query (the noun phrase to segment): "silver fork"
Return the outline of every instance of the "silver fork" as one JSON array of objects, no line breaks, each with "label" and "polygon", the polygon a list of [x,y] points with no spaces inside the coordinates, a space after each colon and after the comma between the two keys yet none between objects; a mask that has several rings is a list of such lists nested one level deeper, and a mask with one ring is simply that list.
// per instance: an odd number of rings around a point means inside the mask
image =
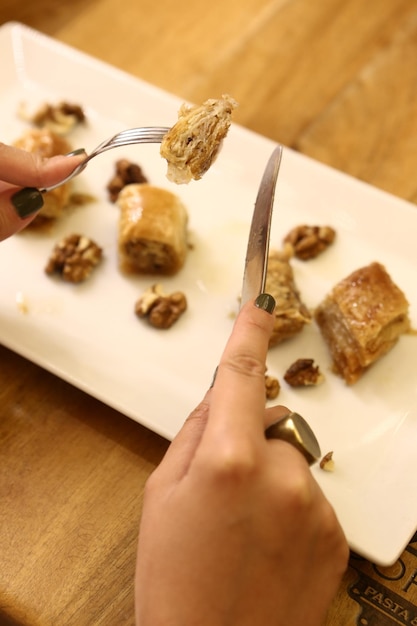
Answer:
[{"label": "silver fork", "polygon": [[91,159],[108,150],[111,149],[128,145],[146,143],[160,143],[165,135],[168,131],[170,127],[140,127],[122,131],[103,142],[98,146],[75,168],[71,174],[59,182],[46,188],[40,189],[43,194],[54,189],[69,181],[83,171],[88,163]]}]

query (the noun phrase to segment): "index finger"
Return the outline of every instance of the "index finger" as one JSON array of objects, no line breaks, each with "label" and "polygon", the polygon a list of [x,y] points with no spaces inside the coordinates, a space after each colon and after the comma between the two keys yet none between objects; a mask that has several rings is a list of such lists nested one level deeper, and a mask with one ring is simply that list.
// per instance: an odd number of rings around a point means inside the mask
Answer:
[{"label": "index finger", "polygon": [[248,435],[263,434],[264,426],[265,396],[265,382],[266,360],[269,342],[274,322],[273,311],[276,301],[268,294],[262,294],[254,301],[248,302],[242,309],[237,318],[231,335],[228,341],[219,364],[210,402],[210,414],[204,437],[215,435]]}]

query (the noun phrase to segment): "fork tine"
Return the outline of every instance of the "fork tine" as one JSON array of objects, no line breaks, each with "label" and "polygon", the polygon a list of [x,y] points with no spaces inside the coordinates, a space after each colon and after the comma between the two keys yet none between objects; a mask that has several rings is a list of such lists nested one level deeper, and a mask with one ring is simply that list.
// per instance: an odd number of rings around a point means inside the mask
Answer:
[{"label": "fork tine", "polygon": [[[96,157],[98,154],[107,150],[119,147],[143,143],[160,143],[165,133],[153,133],[143,134],[139,133],[120,137],[115,137],[102,145],[93,152]],[[90,156],[93,156],[92,152]]]},{"label": "fork tine", "polygon": [[95,148],[89,155],[88,160],[110,149],[124,146],[142,143],[157,143],[161,142],[163,137],[167,132],[170,129],[166,127],[144,127],[138,128],[128,129],[115,134],[114,136],[104,141]]},{"label": "fork tine", "polygon": [[129,129],[122,131],[114,136],[110,141],[115,142],[115,141],[119,142],[127,140],[146,138],[155,136],[156,137],[161,137],[161,135],[165,135],[169,129],[165,127],[145,127],[141,128],[135,128]]},{"label": "fork tine", "polygon": [[116,134],[112,137],[104,141],[95,148],[75,169],[71,174],[57,184],[39,190],[43,193],[50,191],[63,184],[68,181],[83,170],[91,159],[100,154],[110,149],[130,145],[144,143],[161,143],[164,136],[169,131],[169,127],[140,127],[122,131]]},{"label": "fork tine", "polygon": [[168,130],[167,128],[161,127],[149,127],[151,128],[137,129],[131,129],[118,133],[109,140],[100,145],[95,152],[97,153],[111,148],[138,143],[159,143]]}]

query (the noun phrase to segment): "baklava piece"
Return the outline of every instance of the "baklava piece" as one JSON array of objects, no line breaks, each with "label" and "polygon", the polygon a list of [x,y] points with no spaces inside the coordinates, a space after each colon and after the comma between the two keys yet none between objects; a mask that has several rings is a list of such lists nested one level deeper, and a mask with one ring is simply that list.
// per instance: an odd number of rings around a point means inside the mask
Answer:
[{"label": "baklava piece", "polygon": [[119,262],[121,270],[125,273],[155,274],[170,275],[177,273],[183,266],[187,255],[187,232],[188,214],[185,206],[177,196],[167,190],[147,184],[131,184],[123,188],[119,195],[117,203],[120,209],[118,241]]},{"label": "baklava piece", "polygon": [[328,345],[333,361],[333,370],[350,385],[356,382],[373,363],[393,348],[400,335],[410,330],[409,305],[404,293],[392,280],[382,264],[375,262],[355,271],[337,284],[318,307],[315,313],[315,318],[323,337]]},{"label": "baklava piece", "polygon": [[167,175],[169,180],[178,184],[188,183],[193,179],[198,180],[207,172],[218,153],[222,142],[229,130],[233,110],[237,105],[236,101],[228,95],[224,95],[219,99],[209,99],[201,105],[191,106],[183,103],[178,114],[178,121],[167,133],[161,143],[160,152],[161,156],[166,159],[168,164]]},{"label": "baklava piece", "polygon": [[78,283],[83,282],[90,276],[94,269],[101,263],[103,255],[101,247],[97,245],[94,241],[83,235],[73,234],[64,238],[55,245],[44,271],[49,275],[57,274],[66,282]]},{"label": "baklava piece", "polygon": [[300,294],[296,285],[292,268],[286,255],[282,253],[273,251],[269,254],[268,261],[265,291],[273,296],[276,302],[276,305],[274,313],[275,319],[273,332],[270,341],[270,346],[273,346],[299,333],[303,329],[306,324],[311,322],[311,314],[301,299]]},{"label": "baklava piece", "polygon": [[[72,149],[70,145],[64,138],[59,136],[46,127],[42,129],[31,129],[14,142],[15,146],[29,152],[38,154],[43,158],[49,158],[54,156],[68,153]],[[44,204],[32,224],[37,226],[42,222],[59,218],[69,204],[70,196],[71,183],[68,182],[44,194]]]}]

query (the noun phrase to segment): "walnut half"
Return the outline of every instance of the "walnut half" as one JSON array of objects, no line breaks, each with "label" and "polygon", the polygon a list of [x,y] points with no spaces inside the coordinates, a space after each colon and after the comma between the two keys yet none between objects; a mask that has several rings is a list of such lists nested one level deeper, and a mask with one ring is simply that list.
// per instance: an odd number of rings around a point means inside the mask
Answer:
[{"label": "walnut half", "polygon": [[311,259],[316,257],[325,250],[328,246],[332,244],[335,238],[336,234],[335,230],[329,226],[317,226],[301,225],[294,228],[288,233],[284,239],[284,244],[290,244],[293,248],[294,254],[298,259],[305,260]]},{"label": "walnut half", "polygon": [[303,358],[301,359],[297,359],[287,370],[284,375],[284,379],[290,386],[295,387],[316,386],[324,381],[324,375],[320,372],[319,367],[314,365],[314,359]]},{"label": "walnut half", "polygon": [[138,164],[125,159],[119,159],[115,165],[115,171],[114,175],[107,185],[107,189],[110,201],[114,203],[117,201],[120,191],[127,185],[135,183],[147,183],[148,180],[142,169]]},{"label": "walnut half", "polygon": [[280,385],[278,379],[265,373],[265,385],[266,399],[269,400],[275,399],[278,397],[280,390]]},{"label": "walnut half", "polygon": [[60,102],[57,104],[44,104],[31,116],[26,110],[26,106],[22,104],[19,111],[20,116],[39,128],[48,128],[52,131],[60,135],[68,134],[76,126],[81,123],[85,123],[86,119],[84,111],[80,105],[67,102]]},{"label": "walnut half", "polygon": [[319,464],[320,468],[325,471],[329,472],[333,472],[335,468],[335,465],[333,457],[333,451],[330,451],[324,455]]},{"label": "walnut half", "polygon": [[155,284],[145,291],[135,304],[135,314],[140,318],[146,318],[152,326],[162,329],[167,329],[171,327],[187,309],[187,301],[185,295],[181,292],[174,292],[170,294],[165,294],[160,284]]},{"label": "walnut half", "polygon": [[85,281],[91,274],[93,270],[102,260],[103,255],[102,250],[94,241],[83,235],[73,234],[64,238],[56,244],[53,250],[45,268],[45,272],[50,275],[56,273],[60,275],[63,280],[74,283],[79,283]]}]

